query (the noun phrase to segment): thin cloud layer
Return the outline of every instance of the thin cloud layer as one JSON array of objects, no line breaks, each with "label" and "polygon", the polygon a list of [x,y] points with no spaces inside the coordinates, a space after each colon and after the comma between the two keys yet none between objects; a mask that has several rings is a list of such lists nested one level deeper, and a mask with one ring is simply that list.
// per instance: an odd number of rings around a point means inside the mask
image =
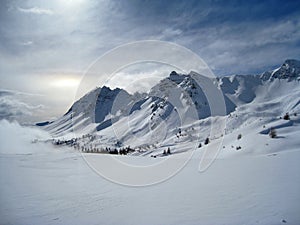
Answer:
[{"label": "thin cloud layer", "polygon": [[45,14],[46,15],[51,15],[55,13],[52,10],[40,8],[38,7],[33,7],[31,8],[18,8],[19,11],[25,13],[29,13],[41,15]]}]

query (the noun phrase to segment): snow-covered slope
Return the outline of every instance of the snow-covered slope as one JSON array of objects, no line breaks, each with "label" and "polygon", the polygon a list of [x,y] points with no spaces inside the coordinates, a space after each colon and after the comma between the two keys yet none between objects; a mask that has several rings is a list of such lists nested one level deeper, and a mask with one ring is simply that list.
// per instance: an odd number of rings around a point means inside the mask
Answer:
[{"label": "snow-covered slope", "polygon": [[[145,224],[181,224],[194,225],[199,224],[238,225],[243,224],[247,225],[258,224],[264,225],[285,224],[298,225],[300,220],[299,210],[300,204],[300,172],[299,125],[290,126],[291,122],[279,120],[269,124],[278,127],[278,135],[283,137],[275,139],[255,134],[260,130],[264,130],[262,126],[241,128],[226,136],[223,143],[225,147],[219,156],[208,170],[202,173],[198,172],[199,161],[204,152],[201,148],[194,152],[193,156],[182,170],[171,178],[159,184],[137,188],[118,185],[99,176],[86,163],[92,161],[98,165],[113,158],[121,162],[116,166],[108,166],[110,170],[116,171],[129,180],[134,176],[130,173],[122,174],[122,166],[124,162],[138,170],[143,169],[134,165],[154,165],[166,159],[169,163],[164,163],[162,167],[153,167],[152,172],[159,175],[178,159],[174,156],[166,158],[136,157],[126,156],[114,156],[102,154],[80,153],[64,146],[60,148],[44,142],[30,143],[33,138],[48,138],[44,133],[4,121],[0,121],[1,146],[0,151],[0,172],[1,182],[0,189],[1,197],[0,212],[1,224]],[[192,143],[180,146],[184,149],[192,148]],[[188,152],[176,155],[184,158]],[[241,139],[236,138],[239,133],[243,133]],[[235,146],[241,146],[240,150],[235,150]],[[16,138],[11,142],[11,136]]]},{"label": "snow-covered slope", "polygon": [[[255,125],[255,133],[263,132],[257,127],[265,126],[268,130],[272,124],[286,113],[295,114],[300,113],[300,87],[299,83],[300,71],[300,62],[296,60],[286,60],[280,68],[258,75],[235,75],[210,79],[194,73],[186,74],[179,74],[174,71],[167,77],[154,86],[148,94],[132,95],[121,89],[112,90],[107,87],[97,88],[90,92],[74,103],[70,110],[61,118],[44,127],[57,137],[80,136],[86,134],[92,134],[96,137],[88,143],[82,141],[81,145],[114,147],[131,146],[142,149],[148,149],[145,154],[153,154],[168,146],[172,146],[173,150],[182,151],[184,143],[197,143],[202,141],[207,137],[215,139],[228,135],[239,129]],[[215,88],[223,93],[225,106],[225,114],[212,116],[210,105],[207,96],[207,87]],[[215,135],[211,133],[212,124],[219,124],[222,119],[226,121],[226,129]],[[299,118],[295,115],[295,124]]]}]

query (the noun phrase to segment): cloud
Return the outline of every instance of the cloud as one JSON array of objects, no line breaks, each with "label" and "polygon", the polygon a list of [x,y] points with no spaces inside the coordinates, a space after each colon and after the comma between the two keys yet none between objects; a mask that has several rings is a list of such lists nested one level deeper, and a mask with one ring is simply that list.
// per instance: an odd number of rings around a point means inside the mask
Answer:
[{"label": "cloud", "polygon": [[[300,16],[295,16],[292,21],[288,18],[276,22],[272,21],[263,21],[258,24],[252,21],[221,26],[215,31],[209,31],[205,34],[210,41],[204,40],[199,41],[207,44],[200,49],[200,53],[210,66],[213,66],[215,71],[221,71],[220,74],[228,74],[237,73],[241,74],[260,73],[266,70],[273,69],[283,62],[286,58],[298,58],[300,57],[298,49],[299,47],[300,33]],[[197,40],[191,40],[194,42]]]},{"label": "cloud", "polygon": [[24,46],[29,46],[33,44],[33,42],[31,41],[28,41],[20,43]]},{"label": "cloud", "polygon": [[183,32],[183,31],[179,29],[167,28],[165,29],[163,29],[161,36],[160,40],[161,39],[166,40],[174,40],[180,36]]},{"label": "cloud", "polygon": [[[25,5],[20,2],[18,8],[25,13],[56,13],[57,17],[45,17],[38,22],[33,18],[25,18],[14,14],[14,20],[8,20],[11,13],[4,17],[0,25],[5,25],[12,31],[3,37],[9,36],[4,41],[9,43],[2,48],[12,53],[22,71],[32,70],[37,67],[42,70],[51,68],[66,69],[75,68],[83,71],[92,61],[112,48],[125,43],[145,39],[157,39],[175,42],[191,49],[207,61],[211,67],[215,68],[222,73],[251,73],[256,71],[253,66],[243,65],[243,70],[235,70],[234,64],[240,63],[236,59],[245,58],[256,58],[255,52],[250,50],[265,47],[261,50],[268,57],[264,60],[265,68],[272,67],[281,63],[283,58],[296,58],[300,56],[294,50],[299,42],[299,11],[300,7],[298,1],[266,1],[268,2],[254,1],[249,2],[243,1],[239,4],[232,2],[227,3],[218,1],[182,1],[176,0],[171,2],[157,1],[140,2],[136,1],[105,1],[98,2],[93,0],[83,1],[79,4],[71,3],[67,5],[55,1],[47,3],[40,1],[35,2],[37,6],[33,7],[34,1],[29,1]],[[34,40],[34,46],[28,48],[16,47],[13,42],[20,38],[27,40]],[[282,49],[282,58],[275,60],[271,59],[275,48]],[[237,61],[227,64],[219,62],[215,60],[230,62],[227,58],[220,58],[221,55],[228,55]],[[24,42],[25,46],[31,42]],[[274,45],[270,49],[267,45]],[[2,32],[7,34],[7,29]],[[11,58],[9,62],[14,62]]]},{"label": "cloud", "polygon": [[37,7],[27,8],[21,8],[19,7],[18,9],[20,12],[27,13],[35,14],[40,15],[52,15],[55,13],[52,10],[48,9],[41,8]]},{"label": "cloud", "polygon": [[136,92],[144,93],[148,91],[161,80],[169,76],[170,72],[174,70],[178,72],[183,72],[169,65],[151,62],[141,62],[143,63],[138,63],[130,65],[115,73],[111,76],[109,80],[107,80],[104,84],[113,88],[118,88],[116,87],[122,88],[132,94]]},{"label": "cloud", "polygon": [[[31,105],[22,101],[21,100],[20,96],[26,95],[26,93],[9,91],[7,90],[0,90],[0,120],[7,119],[5,120],[13,121],[17,121],[23,123],[29,122],[31,117],[35,114],[33,113],[39,112],[44,109],[44,105]],[[32,97],[31,93],[28,95]]]},{"label": "cloud", "polygon": [[42,95],[30,93],[13,90],[1,89],[0,90],[0,97],[3,96],[8,95],[12,96],[10,95],[16,95],[31,96],[40,96]]},{"label": "cloud", "polygon": [[37,139],[40,140],[46,140],[51,138],[49,134],[44,131],[31,127],[26,127],[22,126],[15,121],[14,122],[10,122],[6,120],[0,120],[0,154],[27,154],[38,153],[36,154],[42,153],[51,149],[46,145],[42,143],[33,143],[31,142]]}]

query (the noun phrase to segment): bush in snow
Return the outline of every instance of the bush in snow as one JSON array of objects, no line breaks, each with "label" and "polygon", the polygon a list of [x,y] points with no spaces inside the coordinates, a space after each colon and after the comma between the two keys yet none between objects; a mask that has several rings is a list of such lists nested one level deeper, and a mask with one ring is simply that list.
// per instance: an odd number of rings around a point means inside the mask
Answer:
[{"label": "bush in snow", "polygon": [[179,135],[181,135],[181,131],[182,132],[180,127],[178,130]]},{"label": "bush in snow", "polygon": [[116,154],[117,155],[118,154],[118,150],[116,149],[112,150],[110,150],[109,153],[112,154]]},{"label": "bush in snow", "polygon": [[286,113],[283,118],[285,120],[290,120],[290,117],[288,113]]},{"label": "bush in snow", "polygon": [[205,139],[205,140],[204,144],[207,145],[210,141],[208,137]]},{"label": "bush in snow", "polygon": [[275,138],[277,135],[275,128],[271,128],[269,132],[269,136],[272,138]]},{"label": "bush in snow", "polygon": [[162,154],[164,155],[168,155],[171,154],[170,148],[168,146],[167,150],[164,150]]},{"label": "bush in snow", "polygon": [[237,138],[238,140],[242,138],[242,135],[240,133]]},{"label": "bush in snow", "polygon": [[167,154],[171,154],[170,148],[167,149]]}]

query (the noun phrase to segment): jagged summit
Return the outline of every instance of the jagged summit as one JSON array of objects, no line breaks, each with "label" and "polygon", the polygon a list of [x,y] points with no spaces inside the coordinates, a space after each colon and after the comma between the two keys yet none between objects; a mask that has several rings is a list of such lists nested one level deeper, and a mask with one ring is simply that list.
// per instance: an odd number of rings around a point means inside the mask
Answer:
[{"label": "jagged summit", "polygon": [[170,76],[175,76],[179,74],[175,71],[172,71],[170,74]]},{"label": "jagged summit", "polygon": [[180,74],[175,71],[172,71],[167,79],[177,84],[181,83],[184,79],[185,78],[188,76],[184,74]]},{"label": "jagged summit", "polygon": [[286,79],[293,80],[291,79],[296,79],[300,77],[300,61],[293,59],[287,59],[279,68],[274,70],[271,75],[272,78]]}]

